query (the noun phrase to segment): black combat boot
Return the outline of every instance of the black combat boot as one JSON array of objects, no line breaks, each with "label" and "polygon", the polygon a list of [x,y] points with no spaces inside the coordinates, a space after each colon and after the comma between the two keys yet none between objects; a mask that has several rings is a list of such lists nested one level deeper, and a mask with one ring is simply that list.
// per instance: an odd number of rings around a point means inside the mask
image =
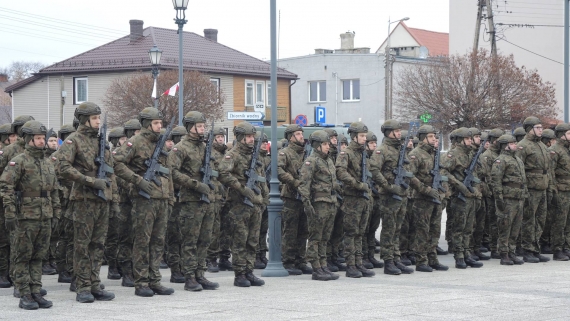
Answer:
[{"label": "black combat boot", "polygon": [[351,278],[359,278],[363,276],[363,274],[353,265],[349,266],[347,266],[345,276]]},{"label": "black combat boot", "polygon": [[449,252],[445,250],[443,250],[439,245],[438,247],[437,245],[436,250],[437,255],[445,255],[449,254]]},{"label": "black combat boot", "polygon": [[211,273],[218,273],[220,270],[219,265],[218,267],[217,259],[207,259],[207,271]]},{"label": "black combat boot", "polygon": [[382,268],[384,267],[384,263],[377,260],[373,255],[369,255],[369,261],[373,264],[374,268]]},{"label": "black combat boot", "polygon": [[267,251],[261,251],[260,254],[260,258],[263,263],[267,266],[268,262],[267,255]]},{"label": "black combat boot", "polygon": [[481,253],[485,253],[489,252],[489,249],[487,247],[483,246],[481,246],[480,248],[479,246],[479,250]]},{"label": "black combat boot", "polygon": [[36,310],[39,308],[39,304],[32,298],[31,294],[28,294],[20,297],[19,307],[26,310]]},{"label": "black combat boot", "polygon": [[496,250],[492,250],[491,253],[491,259],[501,259],[501,257],[500,253]]},{"label": "black combat boot", "polygon": [[91,292],[89,291],[82,291],[76,294],[76,301],[80,302],[81,303],[93,303],[95,299]]},{"label": "black combat boot", "polygon": [[220,260],[218,264],[220,271],[233,271],[233,266],[231,262],[230,262],[228,258],[220,258]]},{"label": "black combat boot", "polygon": [[77,285],[76,278],[73,274],[72,277],[69,288],[70,293],[71,292],[76,292],[77,288]]},{"label": "black combat boot", "polygon": [[534,253],[534,256],[539,259],[540,262],[549,262],[550,260],[551,259],[547,257],[543,255],[542,255],[539,253]]},{"label": "black combat boot", "polygon": [[465,259],[464,260],[467,265],[473,268],[479,268],[483,266],[483,264],[484,263],[473,260],[471,257],[465,257]]},{"label": "black combat boot", "polygon": [[59,273],[58,279],[58,283],[71,283],[72,278],[70,273],[67,271],[63,271]]},{"label": "black combat boot", "polygon": [[212,282],[208,280],[203,276],[201,276],[196,278],[196,282],[197,282],[201,285],[203,289],[208,290],[214,290],[218,288],[219,288],[219,283],[215,282]]},{"label": "black combat boot", "polygon": [[342,263],[346,263],[346,258],[345,258],[342,250],[339,250],[337,256],[337,261],[341,262]]},{"label": "black combat boot", "polygon": [[491,249],[489,242],[482,242],[481,248],[481,252],[486,253],[490,251]]},{"label": "black combat boot", "polygon": [[136,296],[145,297],[153,297],[154,295],[154,291],[149,288],[151,287],[145,286],[140,286],[135,289],[135,294]]},{"label": "black combat boot", "polygon": [[406,266],[399,261],[394,261],[395,265],[402,273],[403,274],[410,274],[414,273],[414,269]]},{"label": "black combat boot", "polygon": [[553,254],[553,251],[550,245],[548,244],[543,244],[542,246],[541,244],[540,253],[543,254]]},{"label": "black combat boot", "polygon": [[2,275],[0,275],[0,288],[10,288],[12,284],[8,278],[7,272],[6,274]]},{"label": "black combat boot", "polygon": [[121,285],[121,286],[126,287],[133,287],[135,286],[134,282],[134,278],[132,274],[132,271],[128,270],[130,271],[125,271],[123,274]]},{"label": "black combat boot", "polygon": [[251,272],[247,272],[245,275],[245,278],[250,282],[251,286],[263,286],[265,283],[265,281],[257,277]]},{"label": "black combat boot", "polygon": [[38,294],[32,293],[31,295],[34,300],[38,303],[39,308],[45,309],[47,308],[51,308],[53,305],[52,301],[49,301],[43,298],[44,297],[40,294]]},{"label": "black combat boot", "polygon": [[402,254],[401,259],[400,258],[401,263],[405,265],[406,266],[410,266],[412,265],[411,261],[408,257],[407,254]]},{"label": "black combat boot", "polygon": [[179,269],[179,267],[173,269],[171,269],[171,273],[170,282],[173,283],[185,283],[185,278],[184,276]]},{"label": "black combat boot", "polygon": [[469,251],[465,253],[465,258],[469,258],[475,261],[479,261],[480,260],[479,257],[474,254],[470,251]]},{"label": "black combat boot", "polygon": [[375,272],[371,270],[366,268],[362,265],[356,265],[357,270],[360,271],[363,277],[371,277],[375,276]]},{"label": "black combat boot", "polygon": [[110,262],[109,265],[107,278],[111,280],[117,280],[121,279],[121,275],[119,273],[116,263],[114,263]]},{"label": "black combat boot", "polygon": [[416,266],[416,271],[423,272],[433,272],[433,268],[427,265],[427,264],[424,264]]},{"label": "black combat boot", "polygon": [[332,262],[338,269],[340,271],[346,271],[347,269],[347,265],[344,263],[333,259]]},{"label": "black combat boot", "polygon": [[168,267],[168,266],[164,259],[162,260],[161,260],[159,268],[162,269],[167,269]]},{"label": "black combat boot", "polygon": [[514,265],[514,263],[509,256],[508,253],[501,253],[501,257],[500,264],[503,265]]},{"label": "black combat boot", "polygon": [[327,281],[332,280],[332,277],[328,274],[321,268],[313,268],[312,279],[313,280],[323,281]]},{"label": "black combat boot", "polygon": [[367,257],[363,257],[362,260],[362,266],[363,266],[367,269],[373,269],[374,267],[372,263],[371,263]]},{"label": "black combat boot", "polygon": [[438,262],[432,262],[428,264],[433,270],[440,271],[446,271],[450,268],[449,267]]},{"label": "black combat boot", "polygon": [[152,290],[154,294],[159,295],[170,295],[174,293],[175,292],[173,288],[169,288],[164,286],[160,284],[156,284],[158,285],[152,285],[148,287]]},{"label": "black combat boot", "polygon": [[393,260],[385,260],[384,263],[385,263],[384,270],[384,274],[393,275],[399,275],[403,272],[398,268],[396,267]]},{"label": "black combat boot", "polygon": [[99,290],[92,290],[91,293],[95,299],[95,300],[100,301],[110,301],[114,299],[115,298],[115,294],[102,289],[97,289]]},{"label": "black combat boot", "polygon": [[16,298],[20,298],[21,296],[19,290],[16,286],[14,286],[13,295]]},{"label": "black combat boot", "polygon": [[256,259],[254,263],[254,269],[265,269],[266,265],[266,264],[263,263],[260,256],[260,253],[256,253]]},{"label": "black combat boot", "polygon": [[465,269],[467,268],[467,264],[465,262],[464,258],[455,258],[455,267],[459,269]]},{"label": "black combat boot", "polygon": [[476,250],[474,253],[474,255],[478,257],[480,261],[481,260],[490,260],[490,257],[484,254],[479,250]]},{"label": "black combat boot", "polygon": [[523,258],[524,262],[531,263],[538,263],[540,262],[539,258],[535,257],[535,256],[532,252],[524,250],[522,251],[524,251],[522,257],[523,255]]},{"label": "black combat boot", "polygon": [[42,275],[53,275],[57,274],[56,268],[55,270],[53,267],[48,263],[50,262],[47,262],[42,265]]},{"label": "black combat boot", "polygon": [[251,286],[251,282],[247,279],[246,278],[244,274],[238,274],[240,275],[236,275],[234,279],[234,286],[241,287],[249,287]]},{"label": "black combat boot", "polygon": [[516,249],[515,254],[518,256],[524,256],[524,250],[519,246],[517,246]]},{"label": "black combat boot", "polygon": [[301,275],[304,273],[299,269],[298,269],[293,265],[295,264],[284,264],[284,268],[288,271],[289,275]]},{"label": "black combat boot", "polygon": [[187,278],[186,279],[184,289],[188,291],[199,291],[203,290],[203,288],[201,284],[197,282],[195,276],[191,276]]},{"label": "black combat boot", "polygon": [[569,249],[565,249],[564,248],[563,253],[570,258],[570,250]]},{"label": "black combat boot", "polygon": [[556,261],[568,261],[569,259],[569,257],[565,255],[562,251],[555,251],[553,255],[553,260]]},{"label": "black combat boot", "polygon": [[47,295],[47,290],[46,290],[42,288],[40,288],[40,295],[45,296]]},{"label": "black combat boot", "polygon": [[297,265],[296,268],[302,272],[302,274],[312,274],[314,270],[305,263],[301,263]]},{"label": "black combat boot", "polygon": [[331,262],[333,261],[327,260],[327,267],[330,271],[334,272],[338,272],[339,270],[339,268],[335,265],[333,265],[335,264]]},{"label": "black combat boot", "polygon": [[518,258],[515,254],[515,253],[510,252],[512,253],[509,253],[509,256],[511,260],[512,260],[515,265],[520,265],[524,264],[524,262],[523,260]]},{"label": "black combat boot", "polygon": [[411,263],[411,265],[416,265],[416,258],[414,254],[408,254],[408,257]]},{"label": "black combat boot", "polygon": [[323,271],[328,274],[330,275],[332,280],[336,280],[339,279],[339,275],[334,273],[326,266],[321,268],[323,269]]}]

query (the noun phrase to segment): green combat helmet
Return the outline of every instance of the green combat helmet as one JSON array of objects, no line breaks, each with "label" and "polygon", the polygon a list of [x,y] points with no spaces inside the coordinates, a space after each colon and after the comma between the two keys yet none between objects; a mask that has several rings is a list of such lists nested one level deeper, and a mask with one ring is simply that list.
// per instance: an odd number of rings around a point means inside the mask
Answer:
[{"label": "green combat helmet", "polygon": [[540,119],[534,116],[529,116],[531,117],[527,117],[523,122],[523,127],[526,133],[527,131],[527,133],[536,125],[541,124],[541,123]]},{"label": "green combat helmet", "polygon": [[367,144],[369,142],[376,142],[378,141],[377,137],[373,132],[369,131],[366,136],[366,140]]},{"label": "green combat helmet", "polygon": [[518,143],[519,142],[526,136],[526,132],[523,127],[517,127],[513,132],[513,137],[514,135]]},{"label": "green combat helmet", "polygon": [[204,115],[200,112],[196,111],[191,111],[187,113],[183,119],[183,124],[189,134],[191,130],[194,125],[198,123],[205,123],[206,119]]},{"label": "green combat helmet", "polygon": [[72,133],[76,131],[76,128],[71,124],[65,124],[67,125],[63,125],[58,132],[58,138],[63,141]]},{"label": "green combat helmet", "polygon": [[234,127],[233,132],[238,142],[240,142],[244,139],[246,135],[255,135],[256,131],[255,127],[248,122],[242,122],[240,123]]},{"label": "green combat helmet", "polygon": [[488,138],[490,143],[492,143],[498,139],[501,136],[505,134],[504,131],[498,128],[495,128],[488,132]]},{"label": "green combat helmet", "polygon": [[187,135],[187,131],[185,127],[183,126],[177,126],[171,130],[171,137],[172,141],[176,144],[180,142],[183,136]]},{"label": "green combat helmet", "polygon": [[401,141],[407,145],[407,141],[409,132],[408,130],[402,130],[401,133]]},{"label": "green combat helmet", "polygon": [[127,138],[131,138],[135,133],[137,130],[141,130],[142,127],[141,124],[138,119],[131,119],[124,124],[125,133],[127,137]]},{"label": "green combat helmet", "polygon": [[12,132],[18,134],[19,137],[23,137],[23,134],[20,129],[27,121],[35,120],[33,116],[27,115],[22,115],[15,118],[11,125],[11,128]]},{"label": "green combat helmet", "polygon": [[368,127],[362,122],[355,122],[351,123],[347,131],[350,136],[351,139],[354,139],[357,135],[359,133],[367,133],[368,131]]},{"label": "green combat helmet", "polygon": [[79,121],[75,116],[74,119],[72,123],[72,126],[77,130],[79,125]]},{"label": "green combat helmet", "polygon": [[[47,130],[45,126],[41,123],[39,121],[33,120],[29,120],[31,121],[27,121],[21,128],[21,131],[24,137],[23,137],[27,145],[34,137],[34,135],[45,135],[47,134]],[[46,143],[45,147],[46,145],[47,147],[47,141]]]},{"label": "green combat helmet", "polygon": [[15,133],[12,131],[12,127],[10,123],[8,123],[0,126],[0,142],[2,142],[2,143],[9,139],[9,136]]},{"label": "green combat helmet", "polygon": [[153,107],[146,107],[139,113],[138,118],[139,122],[141,123],[142,127],[151,130],[150,128],[149,128],[153,120],[163,120],[163,114],[157,109]]},{"label": "green combat helmet", "polygon": [[554,130],[550,129],[544,129],[542,133],[541,140],[545,145],[550,144],[550,142],[551,140],[556,138],[556,134],[555,134]]},{"label": "green combat helmet", "polygon": [[556,124],[555,131],[554,129],[557,138],[562,138],[560,137],[564,136],[567,131],[570,131],[570,124],[565,123],[561,123],[557,125]]},{"label": "green combat helmet", "polygon": [[423,141],[427,136],[427,134],[431,133],[436,134],[437,132],[433,126],[429,125],[422,125],[418,130],[417,135],[418,137],[418,141]]},{"label": "green combat helmet", "polygon": [[464,142],[463,141],[463,139],[468,137],[472,137],[473,136],[471,132],[468,128],[464,127],[462,127],[460,128],[455,130],[455,139],[456,143]]},{"label": "green combat helmet", "polygon": [[79,121],[79,125],[83,125],[90,120],[90,116],[95,115],[99,115],[101,114],[101,110],[99,106],[94,103],[90,102],[82,102],[76,109],[74,113],[74,115]]},{"label": "green combat helmet", "polygon": [[402,126],[400,122],[396,120],[388,119],[390,120],[387,120],[382,124],[381,129],[382,134],[386,137],[388,137],[390,132],[397,129],[402,129]]},{"label": "green combat helmet", "polygon": [[329,138],[336,137],[338,137],[338,135],[337,131],[331,128],[327,128],[323,130],[328,134]]},{"label": "green combat helmet", "polygon": [[[255,137],[255,142],[257,142],[261,136],[262,134],[262,132],[256,132]],[[262,142],[268,142],[268,137],[264,132],[263,135]]]},{"label": "green combat helmet", "polygon": [[318,149],[324,141],[325,142],[330,142],[330,137],[326,131],[324,130],[316,130],[310,135],[309,140],[310,143],[313,149]]},{"label": "green combat helmet", "polygon": [[506,148],[507,144],[512,142],[516,142],[516,138],[512,135],[508,134],[506,134],[501,136],[497,139],[497,143],[500,144],[500,150],[504,150]]},{"label": "green combat helmet", "polygon": [[483,132],[481,135],[481,141],[485,141],[486,139],[488,142],[489,137],[488,132]]},{"label": "green combat helmet", "polygon": [[340,137],[340,143],[343,144],[348,145],[348,141],[347,137],[341,134]]},{"label": "green combat helmet", "polygon": [[118,143],[121,137],[126,137],[126,133],[125,132],[124,127],[117,127],[110,130],[108,137],[108,141],[112,143],[114,147],[118,147]]},{"label": "green combat helmet", "polygon": [[287,126],[284,132],[284,138],[288,140],[290,140],[290,139],[294,132],[299,131],[303,132],[304,131],[302,127],[302,126],[295,124],[290,124],[292,125]]}]

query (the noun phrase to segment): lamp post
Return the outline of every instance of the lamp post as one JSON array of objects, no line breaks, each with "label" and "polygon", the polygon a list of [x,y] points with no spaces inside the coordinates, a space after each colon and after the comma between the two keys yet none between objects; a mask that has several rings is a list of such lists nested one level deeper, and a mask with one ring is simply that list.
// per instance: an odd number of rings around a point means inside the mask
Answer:
[{"label": "lamp post", "polygon": [[[155,44],[149,51],[149,56],[152,66],[152,74],[154,81],[154,91],[156,91],[156,88],[157,78],[159,74],[159,68],[162,52]],[[158,109],[158,97],[154,97],[154,107]]]},{"label": "lamp post", "polygon": [[409,17],[407,17],[394,21],[390,21],[390,17],[388,23],[388,35],[385,50],[385,120],[392,118],[391,93],[392,77],[392,70],[393,60],[390,51],[391,50],[390,45],[390,32],[391,24],[396,23],[401,21],[405,21],[409,20]]},{"label": "lamp post", "polygon": [[276,0],[270,0],[270,26],[271,48],[271,139],[271,169],[270,192],[270,203],[267,207],[268,211],[268,220],[269,226],[268,230],[269,242],[269,260],[266,267],[262,272],[262,277],[284,277],[289,275],[282,265],[281,256],[281,211],[283,204],[282,200],[280,199],[279,184],[277,177],[277,103],[277,70],[276,11]]},{"label": "lamp post", "polygon": [[185,11],[187,8],[189,0],[172,0],[173,6],[176,11],[176,15],[175,22],[178,26],[179,42],[179,107],[179,125],[182,126],[183,114],[183,91],[184,87],[183,76],[183,27],[187,21],[185,18]]}]

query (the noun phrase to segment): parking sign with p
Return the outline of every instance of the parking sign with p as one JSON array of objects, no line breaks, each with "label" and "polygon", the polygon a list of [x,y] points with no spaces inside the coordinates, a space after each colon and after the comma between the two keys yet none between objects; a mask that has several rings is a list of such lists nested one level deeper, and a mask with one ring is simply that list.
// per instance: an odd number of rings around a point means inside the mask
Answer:
[{"label": "parking sign with p", "polygon": [[317,123],[321,124],[326,123],[326,108],[322,106],[316,106],[315,109],[315,123]]}]

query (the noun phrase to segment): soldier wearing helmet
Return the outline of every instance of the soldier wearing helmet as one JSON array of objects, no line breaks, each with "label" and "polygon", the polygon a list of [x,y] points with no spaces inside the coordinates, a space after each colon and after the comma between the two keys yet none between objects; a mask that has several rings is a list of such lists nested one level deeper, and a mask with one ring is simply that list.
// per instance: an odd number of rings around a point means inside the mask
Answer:
[{"label": "soldier wearing helmet", "polygon": [[[455,258],[455,268],[464,269],[468,266],[476,268],[483,267],[482,263],[475,260],[471,256],[469,241],[473,232],[474,219],[478,204],[478,200],[481,196],[480,192],[476,187],[471,192],[463,183],[465,176],[465,171],[470,165],[472,158],[472,151],[473,133],[468,128],[462,127],[455,131],[454,139],[456,144],[454,149],[447,153],[446,159],[442,166],[452,175],[449,175],[450,183],[454,188],[454,193],[451,198],[450,207],[453,213],[453,230],[452,243],[454,247],[453,251]],[[465,201],[461,198],[464,197]]]},{"label": "soldier wearing helmet", "polygon": [[269,190],[270,188],[269,183],[271,176],[271,157],[269,156],[268,143],[268,137],[265,133],[257,132],[255,141],[262,138],[262,143],[260,147],[259,160],[262,164],[260,174],[266,178],[266,184],[262,186],[262,195],[264,195],[264,200],[265,206],[261,218],[260,231],[258,245],[256,251],[256,257],[254,265],[254,269],[264,269],[268,263],[266,256],[268,249],[267,241],[268,223],[268,216],[267,205],[269,205]]},{"label": "soldier wearing helmet", "polygon": [[[489,144],[489,148],[480,156],[480,162],[483,167],[483,174],[480,178],[488,185],[491,179],[491,170],[493,163],[498,157],[500,153],[500,147],[498,142],[498,138],[504,135],[504,131],[498,128],[496,128],[489,131],[487,134]],[[497,248],[498,233],[497,230],[497,220],[495,204],[495,198],[492,192],[485,196],[485,202],[489,224],[487,234],[489,233],[488,248],[491,252],[491,258],[496,259],[500,259],[500,254]],[[479,227],[475,228],[473,236],[474,240],[474,248],[476,249],[483,246],[484,231]]]},{"label": "soldier wearing helmet", "polygon": [[[232,246],[232,264],[235,276],[233,285],[239,287],[262,286],[265,282],[253,274],[256,251],[255,245],[259,239],[261,215],[265,205],[263,195],[257,193],[251,188],[246,186],[248,179],[245,172],[250,166],[253,156],[256,129],[249,122],[240,122],[233,130],[236,140],[234,147],[226,153],[219,166],[219,181],[225,186],[229,188],[228,198],[229,206],[229,217],[240,217],[240,219],[232,222],[236,232],[233,233]],[[259,179],[255,184],[257,189],[262,190],[262,184],[266,184],[264,179]],[[258,173],[263,169],[258,161]],[[246,204],[247,199],[253,206]]]},{"label": "soldier wearing helmet", "polygon": [[129,139],[133,136],[139,134],[142,127],[140,121],[137,119],[131,119],[124,124],[125,133],[128,139]]},{"label": "soldier wearing helmet", "polygon": [[541,140],[544,145],[546,145],[547,148],[550,147],[556,143],[556,136],[554,130],[547,128],[548,129],[544,129],[541,138]]},{"label": "soldier wearing helmet", "polygon": [[[374,256],[376,248],[376,237],[375,239],[376,231],[380,224],[381,214],[377,205],[376,212],[374,207],[379,201],[379,195],[375,187],[374,187],[372,195],[373,196],[370,200],[369,208],[368,221],[365,230],[362,243],[363,262],[363,266],[368,269],[379,268],[383,267],[383,263],[376,260]],[[373,132],[369,131],[366,137],[366,149],[367,157],[370,159],[377,146],[377,137]],[[375,183],[370,178],[369,182],[373,187]]]},{"label": "soldier wearing helmet", "polygon": [[58,136],[57,132],[53,131],[52,131],[50,135],[50,137],[46,137],[47,141],[46,142],[45,157],[50,157],[53,153],[57,151],[59,145],[58,142]]},{"label": "soldier wearing helmet", "polygon": [[338,135],[337,131],[331,128],[327,128],[323,130],[329,135],[330,141],[330,147],[329,152],[328,154],[331,159],[332,157],[333,162],[335,162],[339,151],[337,150],[338,140]]},{"label": "soldier wearing helmet", "polygon": [[[137,115],[142,127],[139,134],[130,137],[127,142],[116,151],[114,158],[116,162],[115,171],[117,176],[134,185],[131,192],[133,229],[132,263],[135,288],[135,296],[149,297],[155,294],[162,295],[171,295],[175,290],[161,285],[161,275],[159,268],[163,255],[165,243],[165,236],[169,211],[169,207],[173,202],[172,172],[166,156],[162,153],[158,159],[160,167],[153,181],[144,180],[143,176],[147,169],[146,161],[152,156],[159,138],[164,116],[158,109],[151,107],[146,107]],[[140,192],[146,193],[149,198],[142,197]]]},{"label": "soldier wearing helmet", "polygon": [[[24,152],[11,159],[0,178],[0,195],[3,201],[5,212],[5,226],[14,238],[13,277],[14,286],[19,290],[20,297],[19,308],[30,310],[41,308],[49,308],[53,305],[51,301],[45,300],[41,294],[42,259],[48,254],[50,236],[52,230],[56,230],[61,210],[59,199],[57,178],[52,162],[44,158],[46,128],[38,121],[33,120],[25,122],[18,130],[25,143]],[[29,201],[21,204],[15,204],[14,193],[18,193],[21,198]]]},{"label": "soldier wearing helmet", "polygon": [[12,127],[10,123],[0,125],[0,150],[9,145],[12,143],[16,142],[17,138],[18,137],[16,133],[12,132]]},{"label": "soldier wearing helmet", "polygon": [[524,164],[526,177],[528,185],[529,198],[525,202],[521,234],[522,248],[524,252],[523,258],[525,262],[536,263],[549,261],[549,258],[540,254],[540,248],[539,241],[542,235],[547,213],[547,189],[552,196],[555,191],[556,187],[550,175],[551,158],[546,146],[540,141],[543,134],[543,127],[541,122],[537,117],[529,116],[523,122],[523,127],[526,133],[525,137],[517,144],[517,150],[516,155],[521,159]]},{"label": "soldier wearing helmet", "polygon": [[[495,202],[498,233],[498,250],[500,254],[500,265],[520,265],[525,262],[518,258],[515,253],[517,240],[521,226],[522,220],[524,199],[528,196],[527,186],[527,180],[525,174],[523,162],[516,155],[517,146],[515,137],[507,134],[496,138],[496,145],[497,143],[501,154],[494,160],[492,165],[489,184],[493,193]],[[537,257],[534,261],[538,261]]]},{"label": "soldier wearing helmet", "polygon": [[298,192],[298,188],[301,183],[299,176],[299,172],[305,158],[309,156],[304,147],[305,143],[303,132],[303,128],[298,125],[294,124],[288,126],[285,130],[285,137],[288,141],[288,146],[282,149],[278,155],[278,177],[282,185],[281,198],[283,200],[282,221],[283,226],[282,231],[282,261],[285,268],[291,275],[309,274],[313,273],[312,269],[307,266],[306,255],[306,245],[308,234],[307,217],[303,210],[303,205]]},{"label": "soldier wearing helmet", "polygon": [[[52,231],[50,239],[50,245],[48,251],[48,255],[44,258],[42,266],[42,273],[45,275],[52,275],[57,274],[57,271],[54,267],[56,258],[56,247],[59,241],[59,230],[60,226],[58,223],[57,227],[58,229]],[[56,160],[52,160],[52,155],[57,151],[58,147],[58,141],[57,132],[52,131],[49,137],[44,137],[45,141],[44,156],[55,168],[59,167],[55,164]]]},{"label": "soldier wearing helmet", "polygon": [[[73,187],[70,193],[70,210],[73,214],[74,232],[74,274],[76,281],[76,300],[81,303],[88,303],[96,300],[110,300],[114,299],[114,294],[101,289],[99,275],[108,223],[110,215],[109,202],[113,201],[112,206],[113,213],[117,213],[118,209],[117,198],[115,181],[113,173],[104,179],[96,177],[96,169],[100,166],[94,162],[99,152],[98,130],[99,131],[101,109],[96,104],[89,102],[83,102],[75,109],[75,116],[79,121],[78,130],[68,136],[57,153],[60,165],[60,170],[62,178],[73,182]],[[112,168],[114,163],[110,152],[105,151],[105,163]],[[97,196],[98,191],[103,191],[105,200]]]},{"label": "soldier wearing helmet", "polygon": [[513,132],[513,136],[516,138],[517,142],[517,143],[521,141],[526,135],[526,133],[523,127],[517,127]]}]

